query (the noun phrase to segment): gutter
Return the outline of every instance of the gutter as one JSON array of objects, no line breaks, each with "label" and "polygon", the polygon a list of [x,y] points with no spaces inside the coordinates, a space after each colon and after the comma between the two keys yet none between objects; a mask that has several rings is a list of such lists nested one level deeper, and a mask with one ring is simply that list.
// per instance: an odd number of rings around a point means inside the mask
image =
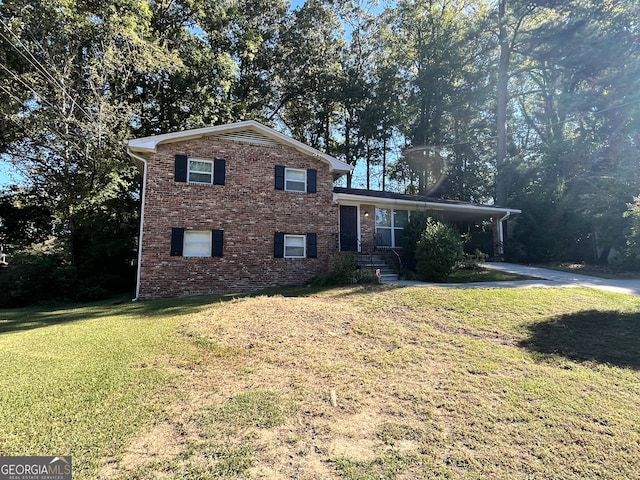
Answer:
[{"label": "gutter", "polygon": [[503,217],[499,219],[498,224],[498,235],[499,239],[498,248],[498,254],[503,256],[504,252],[504,235],[503,222],[507,220],[510,216],[512,212],[511,211],[507,211],[507,212]]},{"label": "gutter", "polygon": [[141,205],[141,213],[139,231],[138,260],[137,261],[136,288],[134,301],[138,301],[140,293],[141,264],[142,252],[142,242],[144,218],[144,214],[146,191],[147,165],[147,160],[144,158],[132,152],[127,142],[124,143],[127,145],[127,152],[130,157],[142,163],[143,167],[142,182]]}]

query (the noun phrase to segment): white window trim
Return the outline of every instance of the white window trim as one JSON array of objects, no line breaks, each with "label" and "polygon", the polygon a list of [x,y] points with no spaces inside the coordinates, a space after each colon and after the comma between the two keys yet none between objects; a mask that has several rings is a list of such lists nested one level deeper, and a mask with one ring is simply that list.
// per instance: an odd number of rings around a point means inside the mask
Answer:
[{"label": "white window trim", "polygon": [[[212,254],[212,236],[211,231],[205,230],[184,230],[183,247],[183,257],[210,257]],[[190,234],[208,234],[208,253],[193,254],[189,254],[187,247],[188,241],[187,241]]]},{"label": "white window trim", "polygon": [[[187,163],[187,182],[193,184],[213,185],[214,180],[214,162],[213,160],[197,158],[188,158]],[[211,173],[210,171],[211,178],[210,182],[193,181],[189,178],[191,173],[205,174],[209,174],[209,172],[195,171],[191,169],[191,161],[198,162],[202,162],[207,163],[211,165]]]},{"label": "white window trim", "polygon": [[[285,191],[289,191],[294,192],[303,193],[307,191],[307,172],[305,169],[285,168],[284,179],[284,187]],[[296,190],[287,188],[288,176],[290,172],[303,172],[303,190]],[[294,182],[299,183],[301,182],[298,180],[290,180]]]},{"label": "white window trim", "polygon": [[395,210],[408,211],[408,222],[411,218],[411,211],[403,209],[396,209],[385,207],[374,207],[377,209],[383,209],[391,211],[390,218],[390,226],[378,226],[376,221],[375,230],[377,236],[378,230],[390,230],[391,244],[390,246],[375,245],[380,248],[403,248],[395,246],[395,230],[404,230],[404,227],[395,227]]},{"label": "white window trim", "polygon": [[[284,258],[306,258],[307,252],[307,240],[306,235],[284,235]],[[302,239],[303,252],[302,256],[287,255],[287,246],[288,240],[294,239],[292,238]]]}]

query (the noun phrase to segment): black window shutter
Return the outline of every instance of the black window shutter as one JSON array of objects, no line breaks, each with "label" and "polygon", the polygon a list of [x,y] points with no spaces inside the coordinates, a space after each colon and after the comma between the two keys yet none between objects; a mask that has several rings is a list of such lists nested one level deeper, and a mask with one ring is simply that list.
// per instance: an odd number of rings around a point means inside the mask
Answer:
[{"label": "black window shutter", "polygon": [[170,256],[182,256],[183,254],[184,230],[184,228],[172,228],[171,237],[171,245]]},{"label": "black window shutter", "polygon": [[213,184],[218,185],[225,185],[225,173],[226,161],[223,159],[214,159],[214,175]]},{"label": "black window shutter", "polygon": [[176,182],[187,182],[187,171],[188,157],[185,155],[175,155],[175,166],[174,173]]},{"label": "black window shutter", "polygon": [[307,257],[310,258],[317,258],[317,234],[315,233],[308,233],[307,236]]},{"label": "black window shutter", "polygon": [[316,193],[317,174],[317,170],[313,169],[309,169],[308,171],[307,169],[307,192],[310,193]]},{"label": "black window shutter", "polygon": [[277,258],[283,258],[284,256],[284,233],[282,232],[275,232],[274,237],[274,257]]},{"label": "black window shutter", "polygon": [[275,168],[275,189],[278,190],[284,190],[285,182],[285,168],[284,166],[276,165]]},{"label": "black window shutter", "polygon": [[223,239],[224,237],[223,230],[213,230],[212,233],[213,245],[212,252],[212,256],[217,257],[223,257]]}]

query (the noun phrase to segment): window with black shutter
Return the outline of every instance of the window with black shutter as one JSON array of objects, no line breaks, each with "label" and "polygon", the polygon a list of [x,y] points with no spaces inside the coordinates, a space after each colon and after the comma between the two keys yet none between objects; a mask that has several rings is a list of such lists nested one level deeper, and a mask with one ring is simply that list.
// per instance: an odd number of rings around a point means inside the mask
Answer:
[{"label": "window with black shutter", "polygon": [[212,233],[213,245],[212,252],[212,256],[217,257],[223,257],[223,242],[224,234],[223,230],[213,230]]},{"label": "window with black shutter", "polygon": [[275,165],[275,189],[296,192],[316,193],[317,189],[317,170],[313,169],[303,169],[289,168],[279,165]]},{"label": "window with black shutter", "polygon": [[277,258],[283,258],[284,256],[284,238],[285,234],[282,232],[275,232],[274,237],[274,257]]},{"label": "window with black shutter", "polygon": [[316,193],[317,174],[317,170],[313,169],[308,169],[307,172],[307,193]]},{"label": "window with black shutter", "polygon": [[182,256],[183,252],[184,234],[184,228],[172,228],[171,237],[171,241],[170,256]]},{"label": "window with black shutter", "polygon": [[175,155],[174,176],[176,182],[185,182],[199,184],[205,184],[224,185],[226,178],[226,159],[215,159],[213,160],[189,158],[185,155]]},{"label": "window with black shutter", "polygon": [[317,234],[315,233],[308,233],[307,236],[307,258],[317,258]]}]

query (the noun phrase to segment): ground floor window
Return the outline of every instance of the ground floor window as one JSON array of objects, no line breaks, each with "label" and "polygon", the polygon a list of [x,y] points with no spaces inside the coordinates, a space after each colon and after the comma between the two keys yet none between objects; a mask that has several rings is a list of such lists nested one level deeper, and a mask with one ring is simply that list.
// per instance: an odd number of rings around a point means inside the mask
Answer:
[{"label": "ground floor window", "polygon": [[282,232],[275,232],[274,237],[274,258],[290,258],[294,259],[303,258],[317,258],[317,233],[297,234],[286,234]]},{"label": "ground floor window", "polygon": [[381,208],[376,208],[376,246],[383,247],[402,248],[403,244],[403,238],[404,228],[408,223],[411,213],[407,210],[400,210]]},{"label": "ground floor window", "polygon": [[284,235],[284,258],[306,258],[306,235]]},{"label": "ground floor window", "polygon": [[184,233],[183,256],[188,257],[206,257],[211,256],[211,231],[200,231],[186,230]]}]

